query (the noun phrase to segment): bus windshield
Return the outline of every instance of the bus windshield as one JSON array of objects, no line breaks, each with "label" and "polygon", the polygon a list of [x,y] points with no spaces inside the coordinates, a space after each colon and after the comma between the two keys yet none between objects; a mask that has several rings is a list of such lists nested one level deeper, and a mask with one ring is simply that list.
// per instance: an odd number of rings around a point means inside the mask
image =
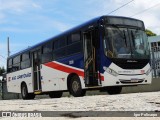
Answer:
[{"label": "bus windshield", "polygon": [[105,29],[105,36],[104,43],[105,53],[108,57],[113,58],[120,58],[133,59],[149,59],[149,50],[147,41],[147,37],[144,31],[137,29],[133,29],[122,27],[118,27],[114,25],[110,26],[107,26]]}]

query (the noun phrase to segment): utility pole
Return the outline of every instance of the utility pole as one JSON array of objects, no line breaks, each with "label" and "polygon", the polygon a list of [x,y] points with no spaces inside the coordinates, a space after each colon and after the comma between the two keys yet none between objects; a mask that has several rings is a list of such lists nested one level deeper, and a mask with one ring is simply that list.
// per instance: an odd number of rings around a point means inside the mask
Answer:
[{"label": "utility pole", "polygon": [[8,52],[7,50],[8,54],[8,58],[10,55],[10,51],[9,40],[9,36],[7,39],[7,46]]}]

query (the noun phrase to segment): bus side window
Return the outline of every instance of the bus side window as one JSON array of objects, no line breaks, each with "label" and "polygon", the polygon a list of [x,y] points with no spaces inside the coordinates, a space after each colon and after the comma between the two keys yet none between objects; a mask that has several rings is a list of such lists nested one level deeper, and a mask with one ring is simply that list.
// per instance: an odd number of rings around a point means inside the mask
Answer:
[{"label": "bus side window", "polygon": [[67,45],[68,43],[67,51],[67,55],[69,55],[81,52],[83,47],[82,46],[81,36],[81,32],[77,32],[75,33],[74,33],[68,36]]},{"label": "bus side window", "polygon": [[58,40],[59,46],[57,47],[61,48],[66,46],[67,44],[66,37],[63,37]]},{"label": "bus side window", "polygon": [[19,55],[14,58],[13,59],[12,71],[16,71],[20,70],[20,65],[21,59],[21,55]]},{"label": "bus side window", "polygon": [[58,58],[62,58],[62,57],[66,56],[66,50],[67,42],[66,37],[62,37],[58,39],[59,40],[54,41],[54,46],[53,50],[54,48],[53,54],[53,58],[54,60]]},{"label": "bus side window", "polygon": [[31,66],[30,53],[28,52],[23,54],[22,55],[21,68],[22,69],[29,68]]},{"label": "bus side window", "polygon": [[7,67],[7,71],[8,73],[12,72],[12,63],[13,61],[11,57],[8,61]]},{"label": "bus side window", "polygon": [[46,53],[52,52],[52,43],[50,42],[46,44],[42,47],[42,51],[44,52],[42,52],[43,54]]},{"label": "bus side window", "polygon": [[78,32],[73,34],[72,34],[68,36],[67,44],[69,45],[75,43],[75,42],[79,42],[81,40],[81,36],[80,32]]},{"label": "bus side window", "polygon": [[43,53],[41,57],[41,62],[44,63],[52,61],[52,55],[53,57],[52,53],[53,48],[52,50],[53,47],[51,46],[54,45],[50,42],[46,44],[42,47],[42,53]]},{"label": "bus side window", "polygon": [[53,45],[55,46],[53,48],[54,50],[58,49],[58,40],[54,41]]}]

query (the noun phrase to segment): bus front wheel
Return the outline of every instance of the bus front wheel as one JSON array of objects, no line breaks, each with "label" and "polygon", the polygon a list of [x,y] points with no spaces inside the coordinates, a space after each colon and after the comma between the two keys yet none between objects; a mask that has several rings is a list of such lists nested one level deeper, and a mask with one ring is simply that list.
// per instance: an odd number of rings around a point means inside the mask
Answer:
[{"label": "bus front wheel", "polygon": [[62,91],[52,91],[54,92],[50,92],[49,95],[50,98],[58,98],[62,97],[63,93]]},{"label": "bus front wheel", "polygon": [[35,94],[31,93],[28,93],[27,85],[23,83],[21,87],[21,93],[22,99],[26,100],[30,99],[34,99],[35,98]]},{"label": "bus front wheel", "polygon": [[70,94],[74,96],[75,97],[80,97],[85,95],[86,92],[87,91],[82,89],[80,80],[78,76],[76,75],[75,75],[71,78],[69,86],[69,90]]},{"label": "bus front wheel", "polygon": [[112,95],[116,94],[120,94],[122,90],[122,87],[120,86],[109,86],[111,87],[107,87],[107,90],[108,94]]}]

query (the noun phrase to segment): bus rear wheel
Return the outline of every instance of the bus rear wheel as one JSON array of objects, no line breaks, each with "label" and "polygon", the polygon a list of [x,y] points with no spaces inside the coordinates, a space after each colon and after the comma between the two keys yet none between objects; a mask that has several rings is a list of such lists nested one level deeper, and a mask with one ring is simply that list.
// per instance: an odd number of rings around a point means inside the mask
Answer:
[{"label": "bus rear wheel", "polygon": [[28,90],[26,84],[22,84],[21,89],[21,93],[22,99],[26,100],[33,99],[35,98],[35,94],[31,93],[28,93]]},{"label": "bus rear wheel", "polygon": [[120,86],[109,86],[111,87],[107,87],[107,90],[108,94],[112,95],[116,94],[120,94],[122,90],[122,87]]},{"label": "bus rear wheel", "polygon": [[49,95],[50,98],[58,98],[62,97],[63,93],[64,92],[58,91],[52,91],[54,92],[50,92]]},{"label": "bus rear wheel", "polygon": [[74,96],[75,97],[80,97],[85,95],[86,92],[87,91],[82,89],[80,80],[78,76],[76,75],[75,75],[71,78],[69,86],[69,90],[70,94]]}]

